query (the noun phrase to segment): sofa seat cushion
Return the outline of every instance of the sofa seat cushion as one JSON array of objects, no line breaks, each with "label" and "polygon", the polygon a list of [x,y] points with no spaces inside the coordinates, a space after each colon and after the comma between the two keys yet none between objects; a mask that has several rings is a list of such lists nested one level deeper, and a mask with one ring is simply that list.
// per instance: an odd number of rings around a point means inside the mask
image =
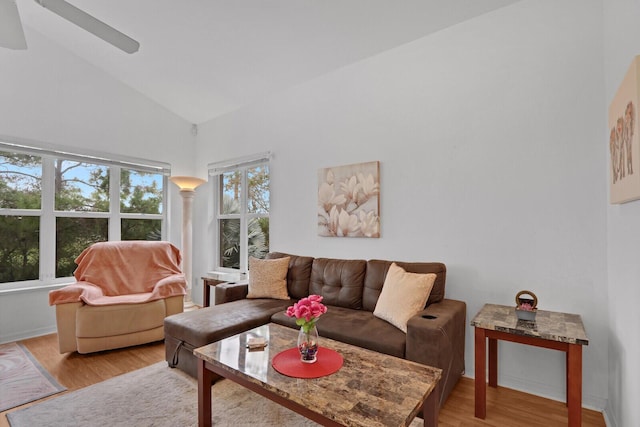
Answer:
[{"label": "sofa seat cushion", "polygon": [[76,314],[76,337],[81,338],[109,337],[150,330],[155,328],[162,327],[166,312],[164,300],[157,300],[140,304],[120,304],[100,306],[92,306],[84,305],[78,308]]},{"label": "sofa seat cushion", "polygon": [[269,323],[271,316],[277,312],[284,312],[291,302],[287,300],[265,299],[245,299],[177,314],[167,317],[164,321],[165,335],[189,344],[195,348],[206,345],[259,326]]},{"label": "sofa seat cushion", "polygon": [[[371,350],[398,357],[405,357],[406,335],[401,331],[389,323],[374,316],[371,312],[364,310],[357,310],[334,306],[327,306],[328,310],[317,320],[317,327],[320,339],[324,337],[354,345]],[[293,328],[300,329],[295,323],[295,318],[289,317],[283,312],[277,312],[271,318],[272,322]],[[292,346],[297,345],[292,342]]]}]

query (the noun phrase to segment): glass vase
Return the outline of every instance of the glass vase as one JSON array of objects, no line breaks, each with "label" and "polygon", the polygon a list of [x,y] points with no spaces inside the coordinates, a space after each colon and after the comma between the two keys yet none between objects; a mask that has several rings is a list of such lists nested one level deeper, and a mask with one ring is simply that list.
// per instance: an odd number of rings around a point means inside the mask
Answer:
[{"label": "glass vase", "polygon": [[301,361],[304,363],[315,363],[317,359],[318,345],[318,332],[316,326],[314,325],[305,330],[304,326],[301,327],[298,335],[297,345],[301,356]]}]

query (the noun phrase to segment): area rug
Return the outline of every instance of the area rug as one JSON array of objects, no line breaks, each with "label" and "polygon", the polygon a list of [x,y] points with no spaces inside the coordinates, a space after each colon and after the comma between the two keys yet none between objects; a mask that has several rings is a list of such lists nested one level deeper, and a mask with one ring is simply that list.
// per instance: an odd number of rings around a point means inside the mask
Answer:
[{"label": "area rug", "polygon": [[0,344],[0,412],[58,393],[65,390],[39,363],[25,347],[18,343]]},{"label": "area rug", "polygon": [[[151,426],[158,427],[197,426],[197,384],[195,380],[177,369],[170,369],[165,362],[160,362],[146,368],[116,377],[108,380],[23,409],[7,413],[11,427],[53,426]],[[216,382],[213,391],[212,423],[217,426],[316,426],[318,425],[228,380]]]},{"label": "area rug", "polygon": [[[11,427],[54,426],[90,426],[182,427],[197,426],[197,385],[196,380],[177,369],[169,369],[165,361],[146,367],[32,406],[6,414]],[[213,386],[212,421],[214,426],[311,427],[317,424],[263,397],[224,378]],[[410,426],[419,426],[421,420],[415,419]]]}]

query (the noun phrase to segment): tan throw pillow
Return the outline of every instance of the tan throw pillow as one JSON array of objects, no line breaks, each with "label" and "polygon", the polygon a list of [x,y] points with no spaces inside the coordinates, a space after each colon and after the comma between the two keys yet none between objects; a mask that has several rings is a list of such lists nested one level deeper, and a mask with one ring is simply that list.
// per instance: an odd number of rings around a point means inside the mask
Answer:
[{"label": "tan throw pillow", "polygon": [[249,257],[249,274],[248,293],[247,298],[261,298],[284,299],[290,299],[288,293],[286,280],[290,257],[274,259],[260,259]]},{"label": "tan throw pillow", "polygon": [[426,274],[408,273],[402,268],[392,263],[387,273],[383,286],[374,311],[375,316],[388,322],[406,333],[408,320],[417,314],[424,308],[434,284],[437,275],[432,273]]}]

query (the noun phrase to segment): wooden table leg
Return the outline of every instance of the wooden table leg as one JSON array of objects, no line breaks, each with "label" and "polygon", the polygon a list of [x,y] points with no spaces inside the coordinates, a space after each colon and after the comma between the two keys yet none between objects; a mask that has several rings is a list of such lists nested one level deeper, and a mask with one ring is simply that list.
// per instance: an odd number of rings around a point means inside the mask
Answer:
[{"label": "wooden table leg", "polygon": [[205,365],[205,361],[201,359],[198,359],[198,418],[198,427],[210,427],[212,424],[211,385],[214,375],[214,373],[207,369]]},{"label": "wooden table leg", "polygon": [[488,341],[488,378],[488,382],[489,386],[494,388],[498,386],[497,377],[498,340],[493,338],[489,338]]},{"label": "wooden table leg", "polygon": [[569,344],[567,354],[567,395],[568,417],[568,423],[569,427],[577,427],[581,426],[582,396],[582,346],[577,344]]},{"label": "wooden table leg", "polygon": [[440,387],[436,387],[429,395],[423,405],[423,413],[424,427],[438,427],[439,405],[439,394]]},{"label": "wooden table leg", "polygon": [[568,349],[565,353],[565,393],[566,399],[565,403],[568,408],[569,396],[569,386],[570,382],[569,377],[569,353]]},{"label": "wooden table leg", "polygon": [[475,417],[485,419],[486,415],[486,344],[485,329],[477,327],[475,329]]},{"label": "wooden table leg", "polygon": [[208,285],[205,280],[203,284],[203,307],[209,307],[210,305],[210,292],[211,290],[210,285]]}]

